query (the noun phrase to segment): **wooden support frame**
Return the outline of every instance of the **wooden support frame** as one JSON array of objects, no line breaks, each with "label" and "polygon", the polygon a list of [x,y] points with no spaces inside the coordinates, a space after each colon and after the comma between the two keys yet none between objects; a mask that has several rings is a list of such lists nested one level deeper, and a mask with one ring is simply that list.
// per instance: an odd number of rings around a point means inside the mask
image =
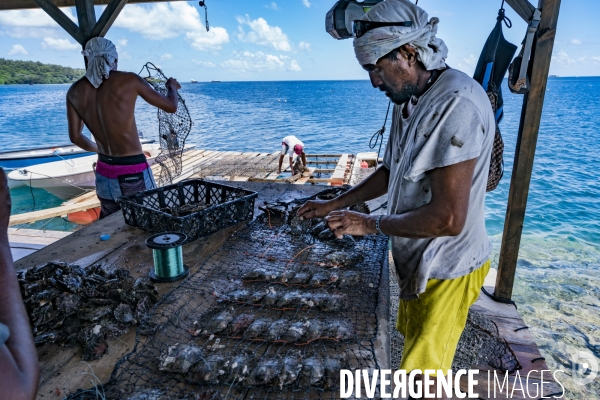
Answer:
[{"label": "wooden support frame", "polygon": [[78,42],[81,44],[83,44],[85,40],[78,26],[69,18],[50,0],[35,0],[35,3],[41,8],[56,22],[70,35]]},{"label": "wooden support frame", "polygon": [[110,2],[96,23],[91,33],[90,37],[101,37],[105,36],[108,31],[125,5],[128,3],[128,0],[111,0]]},{"label": "wooden support frame", "polygon": [[495,296],[505,299],[510,299],[512,294],[518,256],[535,153],[552,53],[556,32],[561,0],[540,0],[541,18],[537,36],[530,60],[531,68],[531,88],[524,98],[511,181],[496,282],[495,291]]},{"label": "wooden support frame", "polygon": [[86,42],[91,37],[90,35],[96,23],[96,18],[95,13],[94,4],[93,0],[76,0],[76,9],[79,25],[79,29]]},{"label": "wooden support frame", "polygon": [[[79,27],[64,14],[52,0],[34,0],[37,5],[41,8],[70,35],[80,44],[84,47],[86,42],[93,37],[103,37],[108,31],[125,5],[128,3],[128,0],[110,0],[110,1],[98,21],[96,19],[94,5],[98,0],[74,0],[77,12]],[[4,8],[0,7],[0,10]]]},{"label": "wooden support frame", "polygon": [[505,0],[507,4],[509,4],[513,9],[525,22],[529,22],[531,20],[535,10],[535,7],[527,0]]}]

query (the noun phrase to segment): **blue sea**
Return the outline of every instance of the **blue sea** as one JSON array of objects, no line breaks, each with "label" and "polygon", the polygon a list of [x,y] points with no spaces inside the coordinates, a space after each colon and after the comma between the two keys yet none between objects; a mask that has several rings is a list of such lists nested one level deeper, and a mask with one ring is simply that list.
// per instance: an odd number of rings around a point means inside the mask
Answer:
[{"label": "blue sea", "polygon": [[[514,294],[519,310],[551,368],[565,370],[567,375],[559,375],[570,393],[566,398],[600,398],[600,378],[585,386],[578,386],[570,379],[572,355],[580,351],[593,355],[600,363],[600,77],[583,78],[551,78],[548,84],[523,233]],[[355,153],[369,151],[369,138],[383,125],[388,100],[367,81],[301,81],[297,82],[234,82],[183,84],[181,91],[195,123],[188,141],[208,150],[277,151],[282,137],[292,134],[303,140],[309,153]],[[65,110],[66,85],[35,85],[31,86],[0,86],[0,151],[68,143]],[[499,188],[487,196],[487,229],[494,245],[494,263],[497,265],[523,96],[513,95],[504,88],[505,114],[501,129],[505,142],[505,176]],[[41,190],[19,188],[12,191],[14,213],[32,209],[34,198],[36,208],[59,205],[61,201]],[[139,129],[149,138],[157,137],[156,111],[140,101],[136,110]],[[28,227],[71,230],[77,227],[59,219],[37,223]]]}]

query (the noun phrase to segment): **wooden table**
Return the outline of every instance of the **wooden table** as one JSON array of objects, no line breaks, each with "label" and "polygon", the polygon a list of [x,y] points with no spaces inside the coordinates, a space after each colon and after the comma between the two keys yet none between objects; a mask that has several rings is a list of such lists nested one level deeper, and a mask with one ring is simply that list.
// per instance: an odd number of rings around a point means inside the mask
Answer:
[{"label": "wooden table", "polygon": [[[100,262],[128,269],[133,277],[145,276],[153,266],[152,252],[145,246],[145,239],[151,234],[126,225],[120,212],[94,223],[16,262],[15,266],[18,270],[43,265],[50,261],[66,262],[85,266]],[[62,347],[54,344],[49,344],[38,347],[40,366],[40,382],[38,398],[59,398],[80,388],[88,388],[106,382],[109,378],[117,361],[132,350],[136,335],[135,329],[131,329],[124,336],[108,339],[109,351],[102,359],[86,362],[81,362],[81,347],[77,344]],[[257,191],[258,197],[255,203],[255,216],[262,212],[257,209],[266,202],[279,200],[283,201],[312,195],[326,188],[322,186],[304,186],[275,183],[237,182],[231,186]],[[245,226],[245,222],[183,246],[184,259],[192,274],[201,269],[205,260],[222,246],[231,235]],[[378,303],[379,333],[375,345],[378,364],[383,368],[389,368],[389,348],[388,325],[389,313],[388,272],[386,268],[382,275],[380,299]],[[158,284],[159,298],[176,286],[179,282]],[[101,234],[110,234],[110,239],[106,241],[99,240]]]}]

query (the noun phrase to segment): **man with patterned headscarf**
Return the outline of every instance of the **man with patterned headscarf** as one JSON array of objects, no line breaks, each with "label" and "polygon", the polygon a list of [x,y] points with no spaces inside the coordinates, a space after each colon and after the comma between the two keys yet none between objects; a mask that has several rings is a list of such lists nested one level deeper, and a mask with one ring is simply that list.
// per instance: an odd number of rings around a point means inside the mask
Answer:
[{"label": "man with patterned headscarf", "polygon": [[[67,112],[69,135],[72,142],[83,149],[99,153],[96,168],[96,191],[101,204],[101,219],[121,209],[116,200],[123,195],[130,195],[155,187],[155,182],[141,147],[134,115],[136,100],[139,95],[148,103],[170,113],[176,112],[178,103],[177,91],[180,87],[177,81],[171,77],[166,83],[168,91],[166,96],[157,92],[143,79],[136,74],[117,70],[118,58],[116,48],[112,42],[99,36],[88,41],[82,54],[86,57],[87,65],[86,75],[71,86],[67,94]],[[95,142],[82,135],[83,124],[88,127],[94,138]]]},{"label": "man with patterned headscarf", "polygon": [[[458,70],[450,69],[445,63],[448,50],[443,41],[436,37],[438,20],[408,0],[387,0],[376,5],[360,20],[354,22],[354,49],[358,61],[368,73],[373,86],[385,92],[394,104],[393,121],[382,165],[370,176],[351,190],[331,201],[309,201],[298,211],[302,218],[327,217],[329,228],[340,238],[343,234],[362,235],[379,233],[391,236],[392,253],[400,287],[400,299],[397,328],[406,337],[400,369],[442,370],[444,375],[450,370],[457,344],[465,325],[469,308],[477,298],[490,265],[489,259],[491,248],[485,228],[484,205],[490,157],[495,131],[494,116],[486,93],[477,82]],[[351,205],[381,196],[388,193],[387,215],[374,216],[341,210]]]}]

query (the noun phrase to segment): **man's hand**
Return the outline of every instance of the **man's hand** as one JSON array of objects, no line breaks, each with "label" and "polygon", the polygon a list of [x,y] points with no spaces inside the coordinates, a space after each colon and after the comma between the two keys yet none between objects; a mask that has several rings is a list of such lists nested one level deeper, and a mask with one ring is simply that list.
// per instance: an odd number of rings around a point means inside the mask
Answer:
[{"label": "man's hand", "polygon": [[167,88],[171,88],[174,90],[178,90],[182,87],[181,86],[175,78],[169,78],[166,82],[166,86]]},{"label": "man's hand", "polygon": [[350,211],[333,211],[325,218],[329,228],[339,240],[346,234],[357,236],[363,236],[369,234],[377,233],[375,226],[376,217],[366,214]]},{"label": "man's hand", "polygon": [[327,216],[330,212],[334,211],[337,207],[333,200],[312,200],[307,202],[298,210],[297,214],[300,218],[300,220],[306,220],[316,218],[322,218]]}]

